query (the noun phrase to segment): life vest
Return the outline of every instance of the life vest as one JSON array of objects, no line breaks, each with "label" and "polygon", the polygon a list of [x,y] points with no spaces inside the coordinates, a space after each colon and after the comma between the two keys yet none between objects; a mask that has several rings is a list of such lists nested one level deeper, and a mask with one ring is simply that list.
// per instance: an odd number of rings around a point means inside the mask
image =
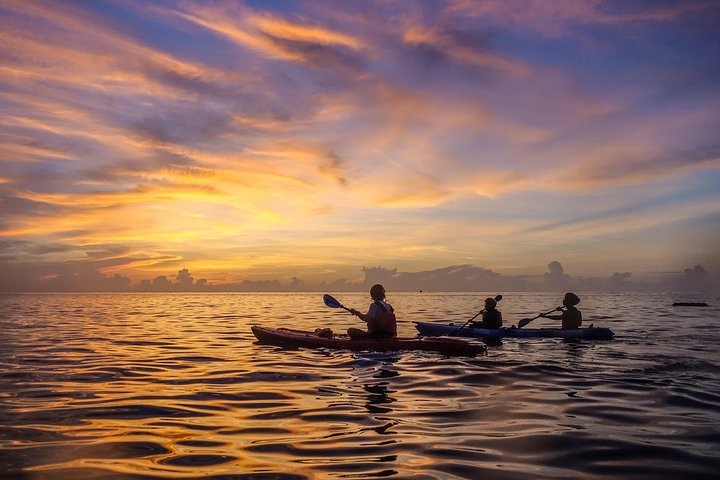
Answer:
[{"label": "life vest", "polygon": [[393,311],[385,306],[382,302],[376,301],[375,303],[380,309],[380,311],[375,318],[368,321],[368,333],[373,336],[382,337],[395,337],[397,334],[397,326],[396,317]]},{"label": "life vest", "polygon": [[575,329],[579,328],[582,324],[582,315],[580,311],[573,306],[567,308],[562,314],[562,329]]},{"label": "life vest", "polygon": [[482,328],[491,329],[498,329],[502,327],[502,316],[500,311],[492,309],[487,311],[483,314],[483,318],[482,322],[483,326]]}]

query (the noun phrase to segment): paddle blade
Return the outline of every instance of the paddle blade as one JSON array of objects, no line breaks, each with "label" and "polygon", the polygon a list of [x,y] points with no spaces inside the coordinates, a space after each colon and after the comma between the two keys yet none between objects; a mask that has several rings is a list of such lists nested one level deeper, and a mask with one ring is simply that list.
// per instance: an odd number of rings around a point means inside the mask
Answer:
[{"label": "paddle blade", "polygon": [[502,300],[503,296],[499,294],[494,297],[494,300],[495,298],[496,302],[500,302],[498,301]]},{"label": "paddle blade", "polygon": [[324,294],[323,299],[325,305],[331,308],[344,308],[342,304],[339,302],[333,297],[328,294]]},{"label": "paddle blade", "polygon": [[518,327],[521,328],[522,328],[528,324],[533,320],[529,318],[522,318],[518,323]]}]

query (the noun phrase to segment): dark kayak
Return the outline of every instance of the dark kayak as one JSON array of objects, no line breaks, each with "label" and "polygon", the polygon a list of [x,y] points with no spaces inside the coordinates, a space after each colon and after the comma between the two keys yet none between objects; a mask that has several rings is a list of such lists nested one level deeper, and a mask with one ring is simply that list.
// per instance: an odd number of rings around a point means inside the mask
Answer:
[{"label": "dark kayak", "polygon": [[485,345],[475,344],[464,340],[443,338],[408,338],[352,340],[346,335],[333,334],[331,338],[321,337],[313,332],[296,330],[284,328],[272,328],[260,326],[251,326],[253,333],[260,342],[283,346],[296,347],[325,348],[353,350],[386,351],[427,351],[436,352],[448,355],[457,355],[470,356],[486,352]]},{"label": "dark kayak", "polygon": [[530,337],[542,337],[565,338],[595,340],[609,340],[615,335],[609,328],[597,327],[591,327],[575,329],[539,328],[519,328],[509,327],[497,329],[486,329],[467,327],[461,329],[461,325],[445,325],[423,322],[414,322],[417,330],[423,335],[436,336],[458,336],[474,338],[502,338],[509,337],[513,338]]}]

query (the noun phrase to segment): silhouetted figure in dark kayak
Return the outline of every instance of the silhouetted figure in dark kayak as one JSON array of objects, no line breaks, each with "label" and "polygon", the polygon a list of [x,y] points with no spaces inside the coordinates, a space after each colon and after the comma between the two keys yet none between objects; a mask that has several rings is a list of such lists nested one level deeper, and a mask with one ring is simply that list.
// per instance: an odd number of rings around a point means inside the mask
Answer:
[{"label": "silhouetted figure in dark kayak", "polygon": [[497,301],[493,298],[486,298],[484,304],[484,309],[482,315],[482,320],[478,322],[474,322],[469,325],[470,328],[495,329],[498,329],[502,327],[502,316],[501,312],[497,310]]},{"label": "silhouetted figure in dark kayak", "polygon": [[397,336],[397,330],[396,319],[393,307],[389,304],[385,302],[385,290],[383,286],[379,284],[374,284],[370,290],[370,294],[373,301],[370,306],[368,312],[364,314],[354,309],[350,309],[351,313],[367,323],[368,330],[364,331],[356,328],[350,328],[346,331],[350,337],[354,339],[373,338],[393,338]]},{"label": "silhouetted figure in dark kayak", "polygon": [[575,329],[580,328],[582,321],[582,314],[575,306],[580,303],[580,298],[573,293],[566,293],[563,302],[565,308],[560,315],[556,315],[542,314],[541,317],[562,321],[561,329]]}]

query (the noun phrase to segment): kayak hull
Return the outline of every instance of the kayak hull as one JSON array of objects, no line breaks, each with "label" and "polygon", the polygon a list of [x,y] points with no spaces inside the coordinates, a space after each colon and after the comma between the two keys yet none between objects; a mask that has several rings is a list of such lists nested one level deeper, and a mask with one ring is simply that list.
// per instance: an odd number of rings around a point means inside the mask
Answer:
[{"label": "kayak hull", "polygon": [[421,335],[436,336],[456,336],[472,338],[560,338],[594,340],[610,340],[615,335],[609,328],[599,327],[591,327],[575,329],[539,328],[519,328],[509,327],[497,329],[485,329],[468,327],[462,328],[456,324],[444,325],[426,322],[414,322],[416,328]]},{"label": "kayak hull", "polygon": [[472,356],[486,352],[485,345],[475,344],[464,340],[443,338],[405,338],[383,339],[362,339],[354,340],[346,335],[334,334],[331,338],[321,337],[312,332],[282,328],[273,328],[254,325],[251,330],[259,342],[288,347],[326,348],[359,351],[423,351],[436,352],[448,355]]}]

